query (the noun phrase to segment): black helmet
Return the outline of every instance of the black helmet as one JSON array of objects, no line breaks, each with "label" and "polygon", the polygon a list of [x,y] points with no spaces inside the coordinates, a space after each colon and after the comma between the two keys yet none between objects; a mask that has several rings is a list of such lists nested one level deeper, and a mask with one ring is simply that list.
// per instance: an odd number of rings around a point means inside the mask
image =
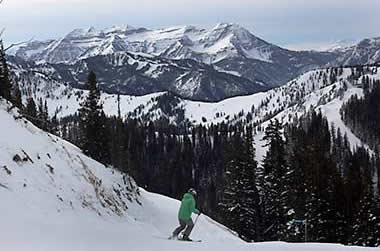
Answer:
[{"label": "black helmet", "polygon": [[190,188],[188,191],[188,193],[192,194],[193,196],[197,196],[197,193],[195,189],[194,188]]}]

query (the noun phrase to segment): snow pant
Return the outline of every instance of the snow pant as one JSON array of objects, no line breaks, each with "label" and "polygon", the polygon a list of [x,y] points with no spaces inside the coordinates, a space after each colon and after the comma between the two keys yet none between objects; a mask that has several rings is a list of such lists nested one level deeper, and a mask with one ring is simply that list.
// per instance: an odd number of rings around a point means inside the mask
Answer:
[{"label": "snow pant", "polygon": [[189,237],[192,230],[194,226],[192,219],[186,220],[179,219],[179,222],[180,226],[175,229],[173,233],[173,236],[178,236],[185,228],[185,231],[183,235],[183,238],[187,238]]}]

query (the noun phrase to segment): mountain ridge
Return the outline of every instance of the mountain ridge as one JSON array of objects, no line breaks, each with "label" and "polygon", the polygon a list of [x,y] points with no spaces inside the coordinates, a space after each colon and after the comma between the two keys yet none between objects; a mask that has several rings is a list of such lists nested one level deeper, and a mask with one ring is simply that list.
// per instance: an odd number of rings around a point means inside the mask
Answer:
[{"label": "mountain ridge", "polygon": [[9,57],[10,64],[12,70],[25,73],[29,71],[40,72],[53,79],[58,80],[73,87],[83,89],[87,80],[87,74],[91,70],[97,74],[100,87],[102,90],[112,94],[116,93],[134,95],[145,95],[151,93],[163,91],[171,91],[184,97],[199,100],[214,101],[223,99],[227,97],[254,93],[268,89],[261,81],[253,81],[218,69],[211,65],[203,64],[191,59],[177,60],[165,59],[158,57],[144,55],[139,53],[118,52],[113,54],[95,56],[81,60],[73,64],[38,64],[15,57]]},{"label": "mountain ridge", "polygon": [[319,67],[338,57],[335,53],[310,52],[312,51],[300,52],[292,51],[267,42],[256,36],[240,25],[231,23],[221,23],[209,28],[204,28],[193,26],[180,26],[151,30],[144,28],[135,28],[128,26],[115,27],[98,31],[92,28],[86,29],[76,29],[59,39],[42,42],[34,41],[18,48],[14,54],[24,59],[39,62],[72,64],[80,60],[99,55],[105,55],[117,52],[124,51],[149,54],[163,58],[179,60],[186,59],[192,59],[201,63],[216,65],[225,71],[234,72],[253,81],[258,80],[264,82],[266,86],[271,87],[280,85],[288,81],[297,75],[310,69]]}]

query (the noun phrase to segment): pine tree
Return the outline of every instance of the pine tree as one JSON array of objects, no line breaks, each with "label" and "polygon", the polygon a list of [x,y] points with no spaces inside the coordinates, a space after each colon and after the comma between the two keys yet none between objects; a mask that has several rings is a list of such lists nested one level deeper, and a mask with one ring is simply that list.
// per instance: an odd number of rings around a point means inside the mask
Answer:
[{"label": "pine tree", "polygon": [[51,123],[50,130],[49,132],[57,136],[61,136],[60,133],[60,124],[58,119],[57,118],[57,114],[55,114],[51,119]]},{"label": "pine tree", "polygon": [[12,86],[9,77],[9,72],[4,49],[2,40],[0,40],[0,97],[2,97],[9,101],[11,101],[12,97],[11,96],[11,90]]},{"label": "pine tree", "polygon": [[358,211],[355,216],[354,223],[352,230],[351,243],[355,245],[368,246],[378,246],[380,243],[380,232],[379,228],[380,224],[380,217],[376,213],[378,206],[378,200],[375,195],[371,172],[372,166],[368,152],[363,148],[358,148],[352,156],[352,162],[359,173],[356,177],[360,183],[356,189],[361,193]]},{"label": "pine tree", "polygon": [[110,136],[107,125],[107,118],[103,110],[102,110],[100,114],[99,123],[100,127],[99,128],[98,135],[97,135],[100,148],[99,156],[99,160],[103,162],[104,163],[110,163],[110,158],[111,160],[109,148],[110,144]]},{"label": "pine tree", "polygon": [[42,98],[39,98],[38,101],[38,118],[37,123],[38,121],[38,127],[45,131],[49,131],[49,122],[48,109],[46,99],[44,104]]},{"label": "pine tree", "polygon": [[301,143],[297,148],[303,149],[303,154],[299,156],[300,162],[304,164],[305,187],[305,218],[308,223],[308,241],[333,242],[338,239],[342,240],[345,224],[343,212],[344,210],[340,200],[343,196],[342,187],[342,180],[337,168],[337,164],[331,156],[331,144],[332,138],[329,129],[327,119],[323,117],[321,113],[311,112],[303,119],[302,123],[297,129],[303,136]]},{"label": "pine tree", "polygon": [[27,119],[33,121],[37,116],[37,108],[33,98],[28,98],[26,107],[25,108],[25,112],[24,112],[27,117]]},{"label": "pine tree", "polygon": [[15,84],[14,86],[13,95],[14,99],[13,97],[13,102],[16,107],[20,109],[18,110],[23,110],[22,94],[18,84]]},{"label": "pine tree", "polygon": [[103,106],[100,100],[100,92],[97,86],[96,76],[94,72],[90,71],[88,77],[87,88],[89,91],[89,93],[85,100],[81,103],[81,107],[79,110],[81,135],[79,143],[85,154],[99,161],[107,162],[109,160],[108,151],[108,144],[106,144],[104,138],[107,135],[105,121],[105,116],[103,110]]},{"label": "pine tree", "polygon": [[379,235],[375,236],[377,231],[379,219],[374,216],[373,214],[374,204],[372,190],[368,187],[365,193],[359,203],[360,207],[359,211],[357,214],[353,227],[352,226],[353,231],[351,239],[352,244],[356,245],[365,246],[373,246],[379,243]]},{"label": "pine tree", "polygon": [[256,176],[257,170],[257,163],[255,159],[255,153],[252,127],[248,126],[246,130],[244,144],[244,150],[242,154],[242,179],[240,187],[241,191],[242,201],[242,211],[240,216],[243,221],[243,227],[242,232],[243,236],[249,240],[253,240],[258,241],[261,239],[260,204],[259,191],[258,193]]},{"label": "pine tree", "polygon": [[288,192],[289,194],[288,186],[286,182],[288,171],[288,167],[286,163],[285,150],[285,143],[282,134],[282,126],[278,120],[272,120],[266,129],[263,140],[267,141],[267,145],[269,148],[264,158],[262,167],[263,171],[263,185],[262,183],[263,191],[262,190],[263,203],[264,238],[264,240],[281,240],[285,238],[288,219],[288,213],[290,210],[288,203]]},{"label": "pine tree", "polygon": [[286,156],[289,170],[286,177],[287,181],[288,189],[290,192],[287,197],[289,208],[288,214],[290,222],[288,224],[288,228],[286,234],[286,241],[302,241],[305,239],[304,232],[305,234],[304,224],[294,222],[293,220],[305,220],[305,215],[306,207],[305,203],[306,199],[310,194],[305,192],[306,188],[305,169],[305,163],[304,158],[306,155],[307,150],[302,142],[305,140],[305,133],[303,130],[299,130],[294,124],[286,127],[285,135],[286,139]]},{"label": "pine tree", "polygon": [[230,159],[227,165],[226,178],[226,184],[223,193],[223,201],[220,203],[226,223],[230,228],[238,233],[241,238],[248,241],[255,240],[259,240],[261,232],[260,225],[259,196],[258,190],[256,186],[256,179],[257,163],[255,160],[255,150],[253,146],[253,141],[252,128],[248,126],[243,138],[242,128],[236,130],[233,137],[233,141],[230,146]]},{"label": "pine tree", "polygon": [[[236,131],[233,137],[233,141],[229,145],[229,159],[227,163],[225,175],[225,185],[223,191],[222,200],[219,204],[226,225],[230,228],[238,233],[239,237],[243,238],[242,230],[243,226],[241,217],[242,212],[241,189],[242,171],[241,167],[243,163],[239,163],[238,155],[243,151],[241,138]],[[237,149],[233,148],[235,147],[240,147]]]}]

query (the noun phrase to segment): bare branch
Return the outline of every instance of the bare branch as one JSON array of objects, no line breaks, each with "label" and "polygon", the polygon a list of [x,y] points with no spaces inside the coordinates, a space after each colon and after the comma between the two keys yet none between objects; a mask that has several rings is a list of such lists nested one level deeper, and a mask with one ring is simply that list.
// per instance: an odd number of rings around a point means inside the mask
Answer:
[{"label": "bare branch", "polygon": [[[5,28],[3,28],[0,32],[0,38],[1,38],[3,33],[4,33]],[[1,4],[3,1],[4,0],[0,0],[0,6]]]},{"label": "bare branch", "polygon": [[[3,50],[4,52],[14,47],[14,46],[18,46],[23,44],[31,42],[33,39],[33,38],[31,39],[30,40],[17,43],[14,43],[9,46]],[[5,28],[2,28],[0,31],[0,41],[1,39],[1,38],[5,31]],[[0,5],[2,4],[4,0],[0,0]]]},{"label": "bare branch", "polygon": [[6,51],[16,46],[17,46],[21,45],[26,44],[32,41],[34,38],[31,38],[30,40],[17,43],[14,43],[9,46],[8,47],[3,50]]}]

